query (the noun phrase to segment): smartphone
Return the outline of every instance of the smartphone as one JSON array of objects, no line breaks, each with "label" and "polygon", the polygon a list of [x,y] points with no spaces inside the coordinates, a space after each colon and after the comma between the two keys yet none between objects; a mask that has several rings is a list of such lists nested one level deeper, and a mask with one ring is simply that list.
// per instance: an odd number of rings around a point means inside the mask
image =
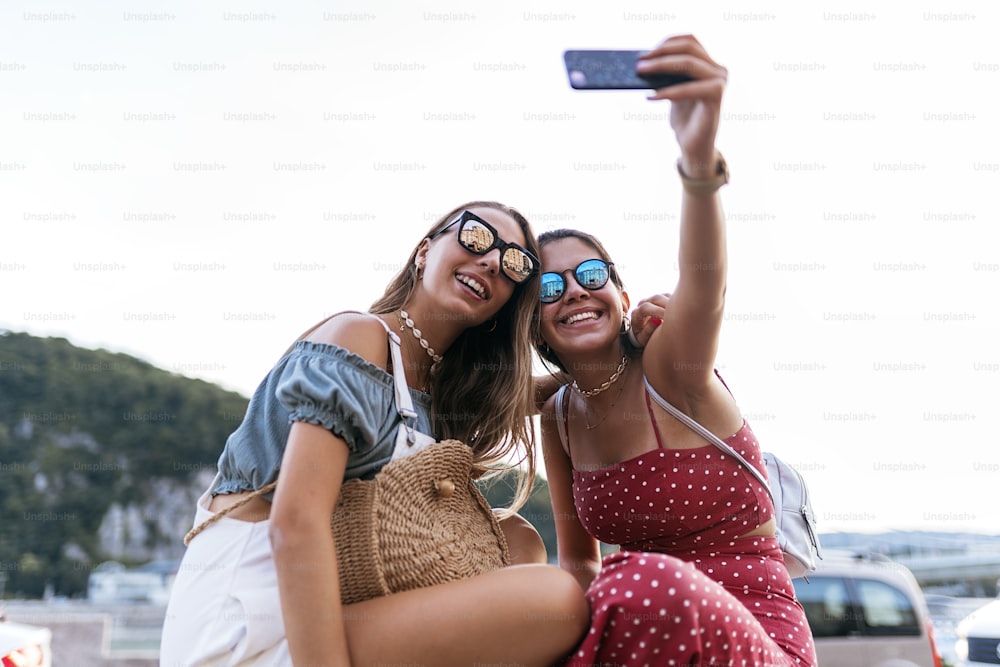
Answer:
[{"label": "smartphone", "polygon": [[659,74],[648,77],[641,77],[636,72],[636,66],[639,56],[645,51],[631,50],[566,50],[564,54],[565,65],[571,87],[578,90],[609,90],[652,89],[661,88],[692,80],[689,76],[682,74]]}]

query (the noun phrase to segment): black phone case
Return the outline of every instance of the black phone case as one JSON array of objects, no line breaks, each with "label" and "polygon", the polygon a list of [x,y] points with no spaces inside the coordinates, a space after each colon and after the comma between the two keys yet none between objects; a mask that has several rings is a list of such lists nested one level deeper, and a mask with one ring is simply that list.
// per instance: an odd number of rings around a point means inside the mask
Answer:
[{"label": "black phone case", "polygon": [[679,74],[675,75],[658,75],[646,78],[638,76],[635,69],[638,58],[643,51],[615,50],[566,50],[564,54],[565,65],[571,87],[578,90],[609,90],[652,89],[661,88],[692,80],[688,76]]}]

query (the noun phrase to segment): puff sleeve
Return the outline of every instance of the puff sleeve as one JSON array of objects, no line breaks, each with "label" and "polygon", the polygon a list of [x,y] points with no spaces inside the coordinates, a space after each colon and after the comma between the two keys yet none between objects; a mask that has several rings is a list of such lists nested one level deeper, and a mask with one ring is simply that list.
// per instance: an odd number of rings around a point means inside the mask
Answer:
[{"label": "puff sleeve", "polygon": [[379,425],[384,423],[395,406],[386,404],[386,391],[356,364],[346,362],[347,351],[333,346],[300,344],[287,361],[275,385],[275,396],[287,411],[289,422],[301,421],[322,426],[345,441],[353,453],[369,450],[380,440]]}]

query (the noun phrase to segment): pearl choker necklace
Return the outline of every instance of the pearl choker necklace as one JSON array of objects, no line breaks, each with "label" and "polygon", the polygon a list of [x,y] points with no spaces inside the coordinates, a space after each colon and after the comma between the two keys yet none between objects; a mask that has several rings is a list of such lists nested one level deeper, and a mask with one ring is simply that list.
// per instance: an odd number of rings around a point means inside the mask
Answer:
[{"label": "pearl choker necklace", "polygon": [[580,389],[576,381],[572,382],[572,388],[585,398],[591,398],[603,392],[613,385],[618,380],[629,363],[629,359],[627,355],[623,355],[622,360],[616,371],[610,377],[610,378],[594,389],[586,390]]},{"label": "pearl choker necklace", "polygon": [[414,321],[411,319],[406,311],[401,309],[397,315],[400,322],[400,331],[404,331],[404,327],[408,327],[411,331],[413,335],[418,341],[435,363],[439,363],[443,360],[442,356],[435,353],[426,339],[422,338],[422,333],[415,325]]}]

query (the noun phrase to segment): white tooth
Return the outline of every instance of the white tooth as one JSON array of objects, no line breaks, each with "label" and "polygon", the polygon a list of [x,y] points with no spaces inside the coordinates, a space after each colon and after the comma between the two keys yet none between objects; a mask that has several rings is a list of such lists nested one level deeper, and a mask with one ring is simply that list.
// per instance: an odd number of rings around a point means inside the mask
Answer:
[{"label": "white tooth", "polygon": [[574,315],[567,318],[566,321],[569,325],[585,319],[597,319],[597,313],[591,312],[587,312]]},{"label": "white tooth", "polygon": [[460,281],[467,285],[477,292],[481,297],[485,297],[485,288],[479,283],[473,279],[465,276],[459,276]]}]

